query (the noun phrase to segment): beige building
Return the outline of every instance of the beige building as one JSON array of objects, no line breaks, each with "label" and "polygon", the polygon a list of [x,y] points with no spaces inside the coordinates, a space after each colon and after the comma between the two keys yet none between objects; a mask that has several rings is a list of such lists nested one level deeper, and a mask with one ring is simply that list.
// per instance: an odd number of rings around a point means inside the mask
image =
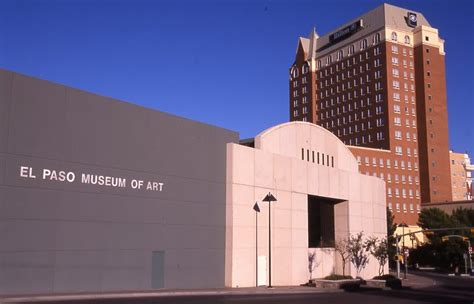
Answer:
[{"label": "beige building", "polygon": [[469,155],[466,153],[457,153],[450,150],[450,168],[451,174],[452,196],[452,201],[472,200],[472,173],[474,170],[474,165],[471,165]]},{"label": "beige building", "polygon": [[[226,286],[239,287],[268,284],[269,205],[261,200],[270,192],[278,200],[271,205],[271,261],[272,285],[297,285],[307,281],[309,277],[308,264],[308,252],[316,251],[319,265],[312,275],[316,278],[342,272],[342,264],[334,249],[334,243],[338,240],[361,231],[367,236],[386,237],[386,208],[385,183],[381,178],[360,174],[357,160],[348,148],[333,134],[322,127],[306,122],[289,122],[266,130],[245,145],[231,143],[227,144],[227,203]],[[361,273],[362,278],[370,278],[377,275],[377,262],[372,256],[369,264]],[[252,207],[257,201],[262,212],[256,214]],[[348,265],[345,270],[355,277],[355,269]],[[256,215],[258,219],[258,242],[256,238]]]}]

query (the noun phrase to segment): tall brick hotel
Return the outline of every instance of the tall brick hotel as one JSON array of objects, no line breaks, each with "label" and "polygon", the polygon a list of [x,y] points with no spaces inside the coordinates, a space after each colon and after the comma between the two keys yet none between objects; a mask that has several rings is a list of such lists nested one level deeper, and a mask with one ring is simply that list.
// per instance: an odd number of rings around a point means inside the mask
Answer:
[{"label": "tall brick hotel", "polygon": [[444,41],[421,13],[384,4],[371,11],[346,23],[328,34],[320,37],[314,29],[307,38],[299,38],[295,61],[290,70],[290,120],[308,121],[324,127],[341,139],[356,156],[362,173],[379,177],[386,181],[387,204],[395,216],[395,222],[416,225],[422,203],[451,201],[452,196],[450,170],[446,90]]}]

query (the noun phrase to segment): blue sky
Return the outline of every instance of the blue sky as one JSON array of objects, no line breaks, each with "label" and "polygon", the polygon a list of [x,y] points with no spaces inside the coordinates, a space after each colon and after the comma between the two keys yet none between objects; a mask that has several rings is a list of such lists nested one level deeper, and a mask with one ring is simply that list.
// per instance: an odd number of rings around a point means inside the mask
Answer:
[{"label": "blue sky", "polygon": [[[288,120],[288,69],[293,62],[298,36],[307,36],[314,25],[321,35],[383,3],[375,0],[291,1],[247,0],[219,1],[83,0],[0,0],[0,67],[134,103],[181,116],[238,131],[242,138],[252,137],[268,127]],[[447,76],[450,146],[455,150],[474,154],[473,116],[474,112],[474,58],[474,28],[473,24],[474,2],[469,0],[449,1],[431,0],[427,1],[390,1],[391,4],[422,12],[445,40]]]}]

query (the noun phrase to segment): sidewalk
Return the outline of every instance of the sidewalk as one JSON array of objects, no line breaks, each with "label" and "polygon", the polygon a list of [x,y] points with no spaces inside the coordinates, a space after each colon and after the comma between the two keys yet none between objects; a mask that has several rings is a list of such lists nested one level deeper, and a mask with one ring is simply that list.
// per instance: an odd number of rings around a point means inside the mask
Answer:
[{"label": "sidewalk", "polygon": [[[405,287],[417,288],[432,287],[432,286],[437,284],[435,280],[434,279],[418,275],[411,274],[409,271],[406,279],[404,279],[404,272],[400,272],[400,277],[402,281],[402,286]],[[392,272],[390,273],[396,276],[396,272],[394,273]]]},{"label": "sidewalk", "polygon": [[166,297],[185,296],[199,296],[222,295],[257,295],[280,294],[295,294],[314,293],[343,292],[340,290],[322,289],[313,287],[293,286],[279,286],[272,288],[267,287],[263,287],[240,288],[202,289],[198,290],[161,290],[117,292],[103,293],[81,293],[59,294],[17,295],[0,296],[0,303],[24,303],[35,302],[40,303],[60,301],[111,299],[130,299]]}]

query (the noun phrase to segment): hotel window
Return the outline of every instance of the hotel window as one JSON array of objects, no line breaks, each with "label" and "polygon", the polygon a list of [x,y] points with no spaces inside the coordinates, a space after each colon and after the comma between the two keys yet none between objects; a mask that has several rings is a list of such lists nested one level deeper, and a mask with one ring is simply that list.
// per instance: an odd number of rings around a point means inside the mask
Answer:
[{"label": "hotel window", "polygon": [[405,70],[403,73],[404,80],[405,79],[409,78],[408,77],[408,74]]},{"label": "hotel window", "polygon": [[389,172],[387,175],[387,182],[391,182],[391,175]]},{"label": "hotel window", "polygon": [[394,178],[395,176],[395,183],[398,183],[399,181],[399,175],[397,174],[395,174]]},{"label": "hotel window", "polygon": [[403,203],[403,211],[406,212],[407,212],[407,210],[406,203]]},{"label": "hotel window", "polygon": [[359,165],[361,164],[361,157],[359,156],[357,156],[357,160]]},{"label": "hotel window", "polygon": [[393,76],[395,77],[399,77],[399,70],[394,68],[393,67],[392,72]]},{"label": "hotel window", "polygon": [[367,39],[363,39],[365,40],[362,40],[361,45],[361,49],[364,50],[367,48]]},{"label": "hotel window", "polygon": [[[411,156],[411,150],[408,146],[406,149],[408,157],[409,156]],[[411,167],[410,165],[409,167]]]},{"label": "hotel window", "polygon": [[374,156],[372,160],[372,164],[375,168],[377,164],[376,158]]},{"label": "hotel window", "polygon": [[403,160],[399,163],[401,164],[400,168],[401,166],[401,169],[405,169],[405,161]]},{"label": "hotel window", "polygon": [[296,108],[293,113],[293,116],[296,117],[298,116],[298,111]]},{"label": "hotel window", "polygon": [[406,189],[403,188],[402,191],[402,197],[405,198],[406,198]]},{"label": "hotel window", "polygon": [[395,133],[395,139],[401,140],[402,137],[401,132],[402,131],[396,130]]},{"label": "hotel window", "polygon": [[415,148],[413,152],[414,156],[417,156],[417,149]]},{"label": "hotel window", "polygon": [[[317,64],[317,68],[320,69],[321,69],[321,60],[318,60]],[[320,76],[321,76],[321,75],[320,74]]]},{"label": "hotel window", "polygon": [[[415,128],[416,128],[416,121],[414,120],[412,120],[412,127]],[[415,140],[415,137],[414,138]]]},{"label": "hotel window", "polygon": [[393,88],[398,89],[399,89],[400,85],[399,81],[395,81],[395,79],[392,84],[393,84]]},{"label": "hotel window", "polygon": [[396,113],[400,113],[400,106],[398,105],[394,105],[393,108],[394,108],[394,112]]},{"label": "hotel window", "polygon": [[[416,162],[414,162],[414,166],[415,170],[418,170],[418,163]],[[417,177],[417,181],[418,183],[418,179]]]},{"label": "hotel window", "polygon": [[417,213],[420,213],[421,211],[420,205],[418,203],[417,205]]},{"label": "hotel window", "polygon": [[294,67],[291,73],[294,79],[295,78],[299,76],[298,69],[297,67]]},{"label": "hotel window", "polygon": [[369,163],[369,157],[365,157],[365,164],[368,165]]},{"label": "hotel window", "polygon": [[409,50],[409,56],[413,57],[411,56],[413,56],[413,51],[411,50]]},{"label": "hotel window", "polygon": [[337,53],[337,60],[339,60],[343,59],[343,50],[339,50]]},{"label": "hotel window", "polygon": [[380,33],[377,33],[374,37],[374,44],[376,44],[380,43],[381,38]]},{"label": "hotel window", "polygon": [[398,63],[398,58],[394,57],[392,57],[392,64],[394,65],[398,65],[399,61]]},{"label": "hotel window", "polygon": [[330,65],[332,62],[332,57],[330,54],[327,58],[326,56],[326,66]]},{"label": "hotel window", "polygon": [[399,212],[400,212],[400,204],[398,203],[396,203],[396,211]]},{"label": "hotel window", "polygon": [[413,96],[411,96],[411,101],[413,105],[415,102],[415,97]]},{"label": "hotel window", "polygon": [[393,92],[393,98],[395,101],[399,101],[400,99],[400,94],[395,92],[394,94]]},{"label": "hotel window", "polygon": [[397,41],[397,33],[396,32],[392,32],[391,36],[391,40],[393,41]]},{"label": "hotel window", "polygon": [[376,94],[375,99],[376,103],[381,102],[383,101],[383,97],[382,99],[383,95],[381,94]]},{"label": "hotel window", "polygon": [[405,175],[401,175],[401,180],[404,185],[406,183],[406,179]]},{"label": "hotel window", "polygon": [[309,64],[305,63],[302,68],[302,70],[303,74],[304,74],[308,73],[309,69],[308,65]]},{"label": "hotel window", "polygon": [[397,125],[401,125],[401,118],[399,117],[394,117],[394,124]]},{"label": "hotel window", "polygon": [[387,188],[387,194],[390,198],[392,195],[392,190],[389,186],[389,188]]},{"label": "hotel window", "polygon": [[351,45],[348,50],[349,55],[353,55],[354,53],[354,48],[355,50],[354,45]]},{"label": "hotel window", "polygon": [[398,197],[399,197],[399,189],[397,188],[395,188],[395,196]]},{"label": "hotel window", "polygon": [[410,44],[410,37],[407,35],[405,35],[404,40],[405,44]]},{"label": "hotel window", "polygon": [[411,161],[409,161],[408,160],[407,165],[408,170],[411,170],[412,166],[411,165]]},{"label": "hotel window", "polygon": [[298,100],[294,100],[293,103],[294,108],[295,107],[298,106]]},{"label": "hotel window", "polygon": [[304,106],[302,110],[303,115],[304,114],[307,114],[308,112],[308,110],[306,106]]},{"label": "hotel window", "polygon": [[415,91],[415,87],[414,84],[412,84],[410,85],[410,89],[413,93]]},{"label": "hotel window", "polygon": [[388,203],[388,207],[391,211],[392,209],[392,203]]},{"label": "hotel window", "polygon": [[408,175],[408,183],[411,184],[412,184],[412,176],[410,175]]},{"label": "hotel window", "polygon": [[407,67],[407,60],[404,59],[403,62],[403,66],[406,67]]},{"label": "hotel window", "polygon": [[416,190],[416,197],[419,197],[420,196],[419,191],[420,190]]},{"label": "hotel window", "polygon": [[416,116],[416,113],[415,108],[412,108],[411,110],[412,116]]},{"label": "hotel window", "polygon": [[398,168],[398,160],[394,160],[394,168]]},{"label": "hotel window", "polygon": [[398,54],[398,46],[396,45],[392,45],[391,47],[392,53],[397,54]]},{"label": "hotel window", "polygon": [[407,55],[406,48],[403,48],[402,50],[403,56],[406,56]]},{"label": "hotel window", "polygon": [[387,159],[386,164],[387,168],[390,168],[391,166],[391,164],[390,159]]}]

